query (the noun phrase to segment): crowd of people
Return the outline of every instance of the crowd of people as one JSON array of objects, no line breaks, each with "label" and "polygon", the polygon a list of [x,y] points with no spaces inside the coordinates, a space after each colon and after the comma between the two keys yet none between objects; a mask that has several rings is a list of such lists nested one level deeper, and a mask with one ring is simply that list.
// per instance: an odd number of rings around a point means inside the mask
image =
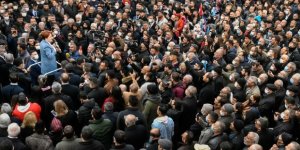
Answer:
[{"label": "crowd of people", "polygon": [[0,150],[83,150],[87,149],[94,150],[111,149],[136,150],[140,149],[155,150],[247,150],[300,150],[300,105],[299,101],[300,91],[300,0],[112,0],[1,0],[0,5],[0,130]]}]

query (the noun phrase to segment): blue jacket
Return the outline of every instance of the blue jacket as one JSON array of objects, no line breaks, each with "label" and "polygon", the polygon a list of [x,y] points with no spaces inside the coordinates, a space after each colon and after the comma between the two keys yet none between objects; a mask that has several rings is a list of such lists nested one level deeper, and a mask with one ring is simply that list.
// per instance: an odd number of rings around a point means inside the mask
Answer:
[{"label": "blue jacket", "polygon": [[[41,73],[44,74],[54,70],[57,69],[56,56],[56,52],[54,48],[47,41],[43,40],[40,43],[40,47],[41,63]],[[51,73],[50,75],[54,74],[55,73]]]}]

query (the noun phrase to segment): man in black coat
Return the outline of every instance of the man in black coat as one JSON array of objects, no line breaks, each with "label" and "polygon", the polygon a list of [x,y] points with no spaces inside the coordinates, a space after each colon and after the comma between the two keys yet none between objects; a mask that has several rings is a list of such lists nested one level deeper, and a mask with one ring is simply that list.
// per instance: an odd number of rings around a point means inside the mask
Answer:
[{"label": "man in black coat", "polygon": [[[181,107],[182,114],[179,122],[180,126],[179,132],[180,134],[189,129],[191,125],[195,122],[195,120],[193,116],[195,116],[197,112],[197,102],[196,98],[197,90],[194,86],[189,86],[185,91],[186,96],[185,97],[183,100],[176,100],[176,105],[182,106]],[[186,117],[189,116],[191,117]]]},{"label": "man in black coat", "polygon": [[255,127],[259,136],[259,140],[258,144],[259,144],[265,149],[270,149],[272,146],[274,142],[274,136],[273,131],[268,128],[269,127],[269,123],[267,118],[262,118],[262,117],[258,119],[257,119],[255,123]]},{"label": "man in black coat", "polygon": [[25,66],[24,61],[21,57],[19,57],[15,59],[13,64],[15,65],[11,68],[11,72],[15,72],[17,75],[19,79],[19,82],[18,82],[21,88],[22,87],[24,90],[25,94],[29,95],[31,90],[31,79],[27,71],[24,67]]},{"label": "man in black coat", "polygon": [[136,125],[136,120],[137,120],[136,116],[130,114],[126,116],[125,119],[126,128],[125,129],[126,143],[133,145],[135,149],[140,149],[144,147],[144,143],[148,140],[148,132],[145,126],[141,125]]},{"label": "man in black coat", "polygon": [[54,104],[55,101],[60,100],[64,101],[65,103],[68,107],[68,109],[73,110],[75,110],[73,105],[71,97],[70,97],[67,95],[61,93],[62,88],[60,83],[56,82],[55,81],[52,85],[52,90],[53,94],[45,98],[43,102],[44,104],[40,106],[43,106],[42,109],[43,110],[42,117],[45,122],[45,124],[49,127],[53,114],[52,116],[51,112],[54,108],[53,104]]},{"label": "man in black coat", "polygon": [[19,86],[18,83],[18,77],[16,73],[11,73],[9,77],[10,79],[10,84],[3,87],[1,92],[2,94],[2,103],[10,103],[13,95],[19,94],[20,92],[24,92],[24,89]]},{"label": "man in black coat", "polygon": [[71,97],[75,110],[76,110],[80,107],[80,103],[79,96],[80,91],[78,87],[74,85],[69,84],[69,79],[70,81],[69,75],[66,73],[62,73],[61,76],[62,89],[62,93],[67,95]]},{"label": "man in black coat", "polygon": [[65,68],[67,73],[69,74],[69,83],[76,86],[80,86],[79,85],[81,81],[81,80],[80,76],[74,73],[73,74],[74,66],[72,63],[68,63],[66,66],[66,68]]},{"label": "man in black coat", "polygon": [[19,150],[26,150],[28,149],[26,145],[18,138],[19,133],[20,135],[21,130],[20,126],[16,123],[11,123],[8,127],[7,132],[8,130],[8,136],[6,137],[2,137],[1,136],[0,141],[9,140],[12,142],[14,149]]},{"label": "man in black coat", "polygon": [[[1,55],[0,53],[0,73],[1,71],[0,78],[0,83],[2,84],[2,88],[3,87],[9,84],[9,72],[13,66],[13,64],[14,58],[12,54],[9,53],[4,55],[5,56],[5,60],[4,59]],[[1,61],[3,60],[4,62]],[[6,60],[6,62],[4,61]]]},{"label": "man in black coat", "polygon": [[91,90],[87,95],[88,99],[94,99],[95,102],[98,103],[99,106],[102,106],[104,101],[106,97],[104,88],[98,86],[98,83],[97,78],[93,77],[90,77],[89,80],[89,87]]},{"label": "man in black coat", "polygon": [[136,124],[140,124],[145,126],[147,125],[146,122],[145,118],[142,112],[139,110],[138,105],[139,103],[137,98],[135,97],[137,96],[130,96],[129,99],[129,107],[128,107],[124,110],[120,112],[119,113],[117,119],[117,129],[124,130],[126,126],[124,117],[129,114],[132,114],[136,116],[137,118]]},{"label": "man in black coat", "polygon": [[77,142],[78,142],[77,148],[75,149],[80,150],[105,150],[105,148],[103,144],[99,141],[96,140],[92,138],[93,134],[93,132],[91,128],[87,126],[86,126],[82,128],[81,134],[81,138],[77,138],[76,141]]},{"label": "man in black coat", "polygon": [[200,91],[198,97],[199,103],[198,101],[198,106],[202,107],[203,104],[208,103],[213,104],[214,99],[216,95],[215,88],[214,84],[212,80],[213,78],[212,73],[208,72],[203,76],[204,87],[203,85],[203,87]]},{"label": "man in black coat", "polygon": [[276,97],[275,93],[277,89],[275,85],[273,84],[267,84],[265,90],[265,94],[261,100],[260,100],[258,108],[261,116],[266,116],[270,122],[271,121],[273,120],[273,112],[272,114],[275,104],[275,95]]}]

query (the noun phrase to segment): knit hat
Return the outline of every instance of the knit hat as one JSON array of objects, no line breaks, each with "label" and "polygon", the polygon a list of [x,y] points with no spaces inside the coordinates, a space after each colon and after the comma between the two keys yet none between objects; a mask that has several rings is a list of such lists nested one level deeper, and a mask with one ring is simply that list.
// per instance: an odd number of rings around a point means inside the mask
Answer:
[{"label": "knit hat", "polygon": [[246,80],[243,78],[239,78],[237,81],[238,84],[243,88],[246,84]]},{"label": "knit hat", "polygon": [[227,113],[230,114],[234,112],[234,109],[232,105],[233,104],[227,103],[223,105],[224,108]]},{"label": "knit hat", "polygon": [[233,122],[234,127],[237,131],[241,131],[244,127],[244,122],[241,120],[235,119]]},{"label": "knit hat", "polygon": [[7,128],[8,126],[11,122],[9,115],[5,113],[4,113],[0,115],[0,128]]},{"label": "knit hat", "polygon": [[172,142],[170,140],[166,139],[160,139],[159,138],[158,143],[163,149],[167,150],[171,150],[172,148]]}]

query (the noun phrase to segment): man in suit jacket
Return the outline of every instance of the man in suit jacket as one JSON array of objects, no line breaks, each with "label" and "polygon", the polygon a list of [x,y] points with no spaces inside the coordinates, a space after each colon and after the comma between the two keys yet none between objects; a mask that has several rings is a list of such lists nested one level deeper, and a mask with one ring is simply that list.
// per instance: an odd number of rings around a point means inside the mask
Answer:
[{"label": "man in suit jacket", "polygon": [[11,73],[10,76],[10,84],[6,86],[4,86],[1,92],[2,92],[2,97],[3,95],[2,102],[3,103],[10,103],[11,101],[12,96],[24,91],[24,89],[19,86],[18,83],[18,78],[17,73]]},{"label": "man in suit jacket", "polygon": [[70,77],[69,76],[67,73],[62,73],[61,76],[61,80],[60,78],[62,85],[62,93],[67,95],[71,97],[74,107],[76,110],[80,107],[80,103],[79,96],[80,91],[78,87],[74,85],[69,84]]}]

